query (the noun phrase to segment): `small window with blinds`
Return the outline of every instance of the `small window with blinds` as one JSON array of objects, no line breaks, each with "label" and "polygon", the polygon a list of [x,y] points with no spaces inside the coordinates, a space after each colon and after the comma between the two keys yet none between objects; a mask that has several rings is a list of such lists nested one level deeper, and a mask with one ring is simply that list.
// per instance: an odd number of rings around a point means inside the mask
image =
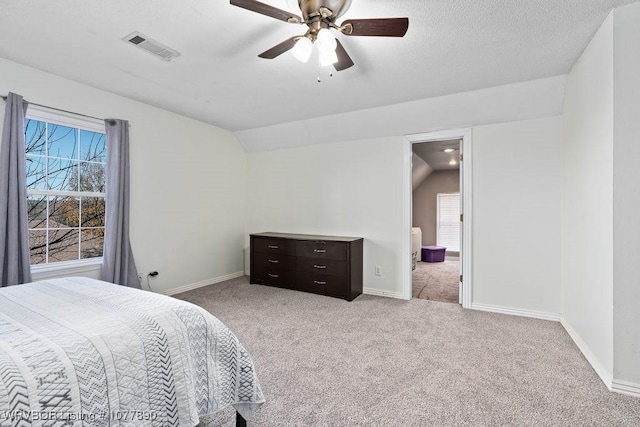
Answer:
[{"label": "small window with blinds", "polygon": [[437,193],[437,246],[446,247],[447,251],[460,252],[460,193]]}]

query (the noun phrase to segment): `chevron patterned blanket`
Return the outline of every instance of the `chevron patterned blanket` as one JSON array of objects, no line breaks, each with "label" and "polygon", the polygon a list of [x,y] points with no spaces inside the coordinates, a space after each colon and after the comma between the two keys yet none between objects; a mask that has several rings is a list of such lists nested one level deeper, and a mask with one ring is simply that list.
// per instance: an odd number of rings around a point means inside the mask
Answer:
[{"label": "chevron patterned blanket", "polygon": [[0,289],[0,426],[196,426],[201,415],[211,414],[231,405],[246,419],[250,419],[264,401],[251,358],[230,330],[211,314],[197,306],[165,296],[85,278],[64,278],[37,282]]}]

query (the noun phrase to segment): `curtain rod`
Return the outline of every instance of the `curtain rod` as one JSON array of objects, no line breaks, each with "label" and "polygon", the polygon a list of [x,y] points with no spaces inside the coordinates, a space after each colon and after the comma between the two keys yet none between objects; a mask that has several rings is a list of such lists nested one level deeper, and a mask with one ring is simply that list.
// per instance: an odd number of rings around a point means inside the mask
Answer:
[{"label": "curtain rod", "polygon": [[[30,105],[32,105],[50,109],[66,113],[84,117],[98,120],[103,121],[106,119],[79,113],[74,112],[58,108],[48,106],[36,103],[34,103],[27,101]],[[6,101],[7,97],[8,96],[2,95],[1,98]]]}]

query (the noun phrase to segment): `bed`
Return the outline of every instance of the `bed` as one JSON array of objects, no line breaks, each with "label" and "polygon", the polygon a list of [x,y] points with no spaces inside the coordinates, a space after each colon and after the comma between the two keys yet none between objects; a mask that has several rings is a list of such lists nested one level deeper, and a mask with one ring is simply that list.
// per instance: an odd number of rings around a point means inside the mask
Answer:
[{"label": "bed", "polygon": [[0,426],[28,425],[33,426],[196,426],[202,416],[214,413],[231,405],[236,409],[238,423],[251,419],[264,400],[251,358],[231,331],[215,317],[198,306],[166,296],[85,278],[65,278],[42,281],[0,289]]}]

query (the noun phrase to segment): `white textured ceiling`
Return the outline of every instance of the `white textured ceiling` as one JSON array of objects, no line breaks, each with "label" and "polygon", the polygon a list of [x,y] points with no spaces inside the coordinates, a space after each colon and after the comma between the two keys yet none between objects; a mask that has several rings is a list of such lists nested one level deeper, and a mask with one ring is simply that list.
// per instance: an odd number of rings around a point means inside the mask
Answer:
[{"label": "white textured ceiling", "polygon": [[[231,6],[227,0],[55,0],[3,0],[0,4],[0,56],[234,131],[246,130],[346,112],[564,74],[568,72],[611,9],[634,0],[354,0],[351,8],[341,19],[409,16],[409,29],[405,38],[339,37],[356,65],[331,77],[315,63],[301,64],[288,53],[271,61],[258,58],[259,53],[288,38],[303,33],[304,28]],[[171,62],[164,62],[120,40],[134,31],[139,31],[179,51],[182,55]],[[291,0],[263,0],[269,4],[286,10]]]}]

